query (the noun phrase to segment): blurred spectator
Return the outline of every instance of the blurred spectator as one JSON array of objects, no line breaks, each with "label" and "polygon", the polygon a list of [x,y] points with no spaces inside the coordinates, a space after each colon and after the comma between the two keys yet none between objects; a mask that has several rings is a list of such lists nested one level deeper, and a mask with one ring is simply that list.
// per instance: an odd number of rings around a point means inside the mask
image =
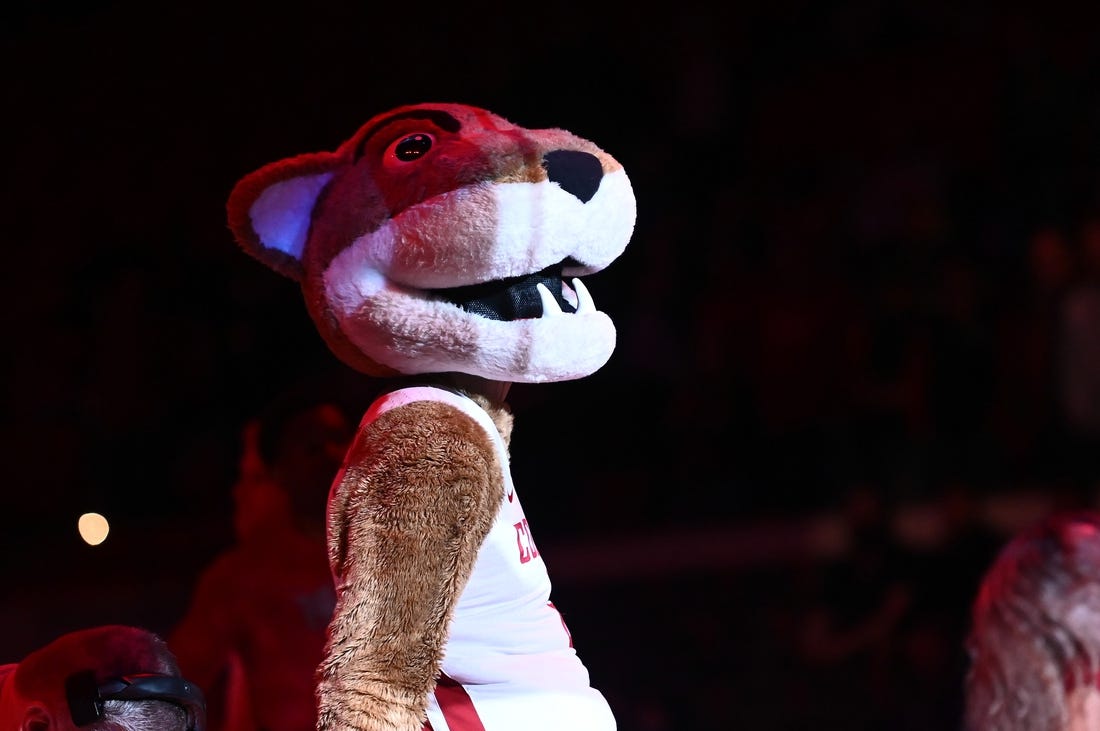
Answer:
[{"label": "blurred spectator", "polygon": [[926,406],[932,441],[932,468],[937,478],[979,480],[991,474],[990,464],[995,464],[993,444],[989,436],[993,399],[992,385],[997,366],[986,304],[985,281],[972,262],[961,256],[948,256],[941,262],[927,327]]},{"label": "blurred spectator", "polygon": [[1000,299],[995,327],[996,371],[992,426],[1004,450],[1009,470],[1020,479],[1039,482],[1046,481],[1062,441],[1055,391],[1056,378],[1058,315],[1064,295],[1074,275],[1074,262],[1070,244],[1065,234],[1056,226],[1043,226],[1034,231],[1029,238],[1027,256],[1022,263],[1022,279],[1011,285]]},{"label": "blurred spectator", "polygon": [[972,606],[972,622],[967,644],[971,662],[966,678],[965,728],[969,731],[1084,731],[1100,728],[1100,691],[1096,682],[1100,672],[1100,511],[1054,513],[1024,530],[1005,545],[983,577]]},{"label": "blurred spectator", "polygon": [[940,727],[943,721],[962,718],[962,680],[968,660],[963,647],[968,625],[967,607],[975,586],[1001,544],[1001,534],[994,532],[984,520],[983,506],[973,487],[965,482],[948,482],[938,487],[938,495],[923,505],[914,504],[899,512],[894,521],[894,533],[907,548],[913,601],[905,618],[896,629],[893,640],[898,656],[892,683],[898,690],[892,702],[890,731],[914,731]]},{"label": "blurred spectator", "polygon": [[849,489],[842,509],[850,540],[847,550],[827,568],[815,603],[808,607],[799,642],[801,657],[809,671],[815,690],[806,720],[845,717],[852,731],[888,728],[887,715],[897,690],[892,681],[898,653],[895,640],[901,624],[910,612],[914,590],[907,565],[907,557],[891,533],[886,504],[874,485],[856,484]]},{"label": "blurred spectator", "polygon": [[104,625],[67,633],[29,654],[19,663],[0,666],[0,728],[21,731],[74,731],[78,728],[94,731],[205,731],[205,707],[202,690],[181,676],[176,660],[162,638],[147,630],[121,625]]},{"label": "blurred spectator", "polygon": [[289,395],[278,400],[243,430],[238,482],[234,485],[236,544],[215,559],[200,575],[189,608],[169,637],[187,674],[208,689],[211,731],[311,731],[315,726],[314,674],[322,658],[326,630],[336,599],[325,547],[325,508],[330,484],[337,471],[350,438],[351,426],[342,410],[332,403]]},{"label": "blurred spectator", "polygon": [[1065,427],[1065,437],[1071,446],[1069,455],[1072,481],[1084,492],[1092,490],[1098,474],[1095,464],[1095,456],[1100,445],[1100,218],[1086,221],[1081,228],[1077,239],[1078,275],[1069,288],[1062,302],[1058,327],[1059,348],[1058,352],[1057,397]]}]

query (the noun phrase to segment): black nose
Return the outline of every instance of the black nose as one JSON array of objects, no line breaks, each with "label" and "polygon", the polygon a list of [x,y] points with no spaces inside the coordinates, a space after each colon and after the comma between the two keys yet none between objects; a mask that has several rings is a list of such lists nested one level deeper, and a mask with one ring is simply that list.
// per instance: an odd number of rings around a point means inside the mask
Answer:
[{"label": "black nose", "polygon": [[568,150],[557,150],[544,154],[543,163],[550,181],[556,182],[565,190],[583,202],[588,202],[598,190],[603,173],[601,163],[594,155],[584,152]]}]

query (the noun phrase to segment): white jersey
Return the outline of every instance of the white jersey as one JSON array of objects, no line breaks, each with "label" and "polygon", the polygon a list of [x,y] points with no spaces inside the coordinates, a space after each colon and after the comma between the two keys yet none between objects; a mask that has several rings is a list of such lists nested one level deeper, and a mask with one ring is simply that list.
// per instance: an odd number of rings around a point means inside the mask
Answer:
[{"label": "white jersey", "polygon": [[457,603],[444,648],[442,677],[429,701],[427,730],[441,731],[615,731],[616,723],[605,697],[590,685],[588,671],[576,654],[563,619],[550,600],[551,583],[511,480],[506,447],[490,416],[470,398],[436,387],[409,387],[386,394],[374,402],[364,418],[364,425],[384,412],[410,402],[429,400],[450,404],[473,418],[491,436],[504,472],[505,493],[496,519],[481,547],[468,582]]}]

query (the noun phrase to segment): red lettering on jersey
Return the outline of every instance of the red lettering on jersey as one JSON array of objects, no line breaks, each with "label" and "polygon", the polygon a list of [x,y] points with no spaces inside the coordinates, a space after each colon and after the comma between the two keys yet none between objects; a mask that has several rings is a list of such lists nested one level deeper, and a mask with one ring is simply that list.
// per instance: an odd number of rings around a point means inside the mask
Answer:
[{"label": "red lettering on jersey", "polygon": [[514,527],[516,531],[517,545],[519,552],[520,563],[526,563],[539,556],[539,554],[532,537],[527,519],[523,518],[520,522],[515,523]]}]

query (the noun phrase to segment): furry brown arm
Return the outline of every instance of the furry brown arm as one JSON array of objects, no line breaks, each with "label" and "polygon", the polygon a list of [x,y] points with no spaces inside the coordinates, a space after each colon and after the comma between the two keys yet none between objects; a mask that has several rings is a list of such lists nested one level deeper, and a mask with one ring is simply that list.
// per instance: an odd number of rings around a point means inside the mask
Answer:
[{"label": "furry brown arm", "polygon": [[348,457],[348,466],[329,504],[329,558],[337,581],[338,600],[318,681],[319,731],[421,731],[428,697],[435,684],[450,616],[475,562],[476,554],[495,517],[503,494],[502,469],[488,434],[468,416],[448,404],[416,401],[384,413],[359,434]]}]

